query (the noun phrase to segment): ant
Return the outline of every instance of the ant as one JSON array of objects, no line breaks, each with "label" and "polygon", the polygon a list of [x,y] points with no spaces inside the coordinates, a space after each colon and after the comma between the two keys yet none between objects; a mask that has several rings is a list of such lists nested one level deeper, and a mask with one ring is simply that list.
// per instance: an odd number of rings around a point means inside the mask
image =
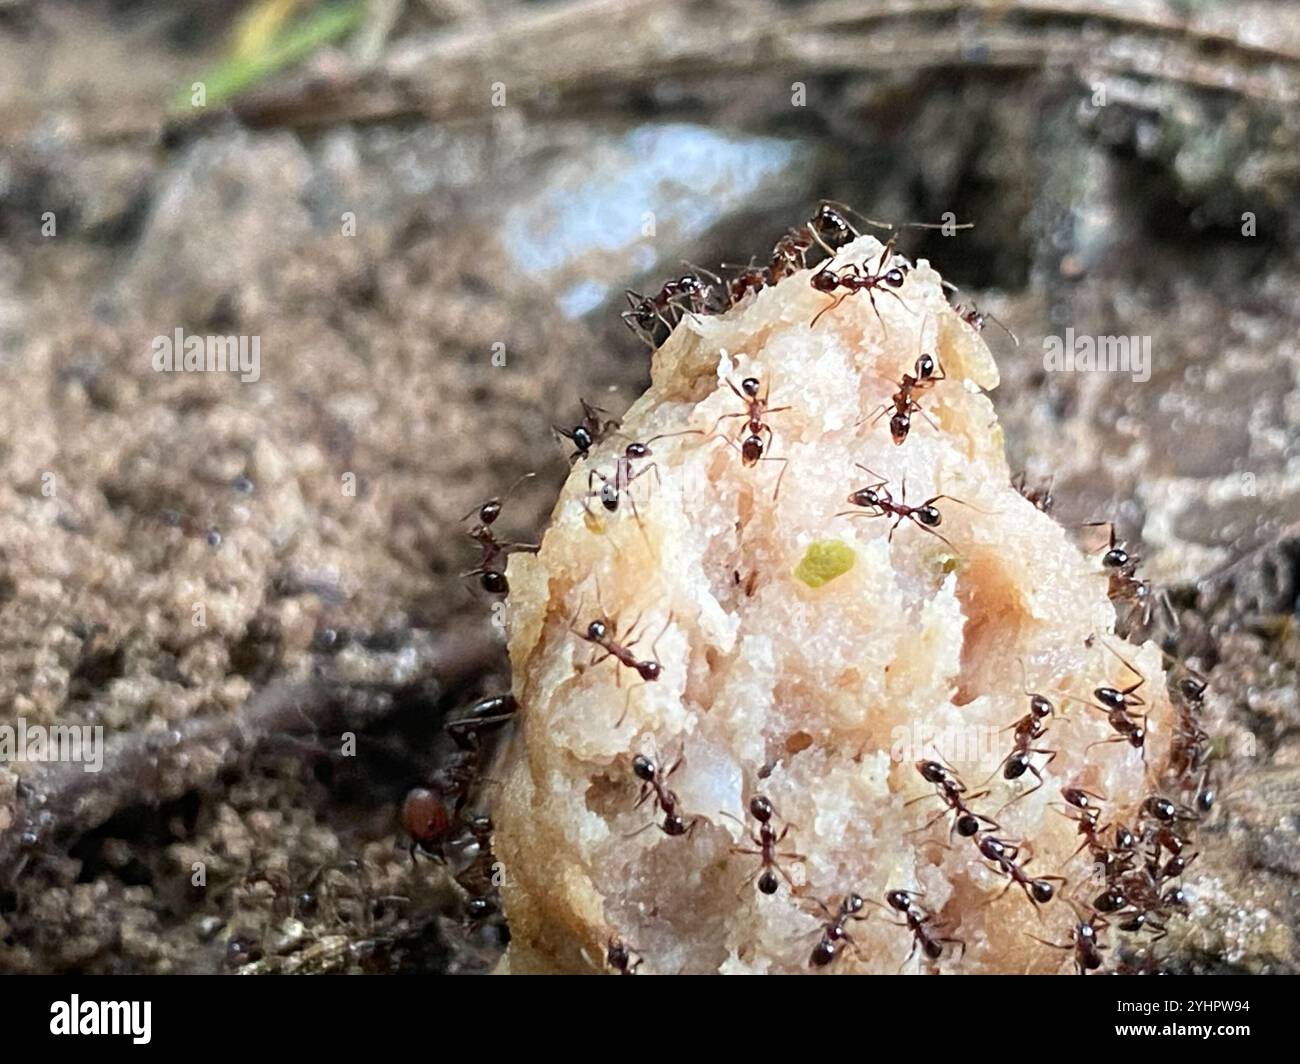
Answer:
[{"label": "ant", "polygon": [[[635,500],[631,493],[631,485],[642,475],[653,471],[657,481],[659,476],[657,464],[653,462],[641,468],[634,468],[633,464],[654,456],[650,446],[661,439],[688,434],[703,434],[702,430],[686,430],[679,432],[658,435],[644,442],[630,441],[617,459],[613,473],[609,475],[593,469],[588,474],[588,491],[582,506],[590,513],[586,499],[598,497],[603,508],[610,513],[617,513],[622,498],[626,497],[630,504],[635,518],[639,521]],[[594,485],[598,479],[601,483],[597,489]]]},{"label": "ant", "polygon": [[650,758],[642,754],[637,754],[632,761],[633,772],[642,783],[641,793],[635,807],[640,807],[649,797],[654,796],[658,810],[663,813],[663,822],[658,825],[662,832],[671,837],[689,835],[698,821],[693,820],[688,824],[677,810],[677,794],[668,788],[665,781],[679,768],[682,762],[681,755],[667,771],[662,771]]},{"label": "ant", "polygon": [[[625,293],[630,309],[621,313],[621,317],[627,325],[653,347],[657,346],[654,339],[657,323],[664,323],[670,333],[680,319],[684,300],[686,313],[703,313],[707,311],[712,288],[695,274],[687,273],[678,278],[668,280],[654,296],[647,297],[627,289]],[[676,314],[670,321],[669,314]]]},{"label": "ant", "polygon": [[[468,532],[469,537],[479,545],[482,553],[478,568],[461,575],[466,576],[479,576],[483,590],[492,594],[507,594],[509,589],[506,575],[499,567],[499,561],[510,553],[519,551],[535,553],[540,549],[539,545],[500,541],[491,527],[500,516],[503,506],[502,497],[494,497],[477,507],[477,520]],[[535,475],[530,472],[520,477],[506,494],[506,499],[512,494],[519,484]],[[472,509],[462,517],[462,521],[468,520],[476,511]]]},{"label": "ant", "polygon": [[[1048,757],[1041,768],[1046,768],[1056,757],[1058,751],[1035,748],[1032,744],[1046,734],[1048,718],[1055,714],[1055,705],[1042,694],[1030,692],[1026,689],[1024,693],[1030,698],[1030,711],[1010,726],[1014,730],[1013,749],[999,766],[1004,780],[1011,781],[1019,779],[1028,771],[1037,778],[1036,785],[1012,799],[1007,805],[1026,797],[1044,785],[1044,780],[1040,769],[1032,764],[1032,754],[1044,754]],[[1024,676],[1024,665],[1022,660],[1021,667]]]},{"label": "ant", "polygon": [[891,295],[905,306],[903,299],[896,290],[901,288],[906,281],[907,267],[903,265],[885,266],[894,256],[895,240],[892,236],[883,247],[874,271],[865,259],[861,265],[850,262],[838,271],[828,265],[813,274],[810,284],[819,292],[834,296],[839,289],[845,289],[813,318],[810,327],[814,327],[823,315],[835,309],[852,293],[866,291],[879,322],[883,323],[876,300],[876,292]]},{"label": "ant", "polygon": [[[990,818],[973,812],[967,803],[987,795],[987,790],[967,794],[967,788],[954,772],[938,762],[931,760],[918,760],[915,764],[916,769],[925,781],[936,786],[935,794],[944,801],[948,811],[956,814],[950,832],[968,838],[985,829],[981,827],[981,821],[993,830],[999,829],[1000,825]],[[917,831],[925,831],[945,814],[941,813]],[[925,800],[933,795],[924,795],[905,804]]]},{"label": "ant", "polygon": [[[571,629],[582,639],[600,648],[605,654],[595,658],[589,665],[593,667],[612,657],[621,665],[633,670],[646,682],[656,682],[661,676],[662,666],[656,655],[651,659],[639,661],[631,651],[641,637],[628,639],[640,622],[640,616],[630,625],[621,638],[611,631],[611,623],[602,617],[591,621],[585,630]],[[672,620],[671,614],[650,650],[653,656],[658,641]]]},{"label": "ant", "polygon": [[1108,685],[1094,689],[1095,703],[1067,695],[1071,700],[1080,702],[1106,714],[1111,727],[1117,734],[1113,737],[1090,744],[1089,750],[1098,745],[1116,742],[1127,742],[1131,747],[1140,750],[1145,761],[1146,717],[1141,714],[1133,715],[1130,710],[1146,705],[1144,699],[1135,693],[1145,684],[1145,677],[1130,663],[1111,648],[1107,647],[1137,678],[1136,682],[1123,689],[1119,689]]},{"label": "ant", "polygon": [[1073,951],[1077,974],[1082,975],[1100,968],[1102,963],[1101,953],[1106,947],[1099,944],[1099,931],[1108,925],[1099,914],[1094,914],[1086,921],[1079,919],[1071,932],[1070,941],[1064,944],[1052,943],[1033,935],[1028,937],[1052,948]]},{"label": "ant", "polygon": [[632,958],[635,952],[620,939],[615,936],[611,936],[607,944],[606,957],[606,963],[621,975],[635,975],[637,970],[643,963],[644,959],[637,954],[634,962]]},{"label": "ant", "polygon": [[[762,386],[757,378],[747,377],[742,380],[739,390],[729,379],[727,385],[746,407],[746,411],[724,414],[719,417],[710,433],[711,436],[723,421],[736,418],[745,418],[747,434],[738,448],[744,467],[752,467],[760,461],[775,461],[783,464],[783,469],[778,477],[775,495],[778,491],[789,459],[773,457],[766,453],[773,443],[773,428],[764,420],[768,415],[789,410],[789,406],[769,407],[770,380],[767,386]],[[736,446],[734,442],[729,440],[729,445]]]},{"label": "ant", "polygon": [[1012,340],[1018,348],[1019,344],[1018,337],[1004,324],[991,313],[982,312],[973,302],[969,307],[962,304],[955,305],[954,309],[960,318],[964,322],[977,332],[982,332],[986,325],[987,321],[992,321],[1000,327]]},{"label": "ant", "polygon": [[[786,837],[790,830],[790,824],[786,823],[778,835],[772,821],[777,814],[771,801],[765,795],[755,795],[749,803],[749,813],[759,824],[758,832],[749,837],[758,849],[733,847],[731,853],[761,856],[761,866],[742,887],[757,879],[757,890],[766,895],[775,894],[779,888],[778,872],[793,890],[795,885],[788,874],[778,863],[778,858],[800,861],[804,860],[803,855],[789,852],[777,853],[777,847]],[[744,826],[744,822],[724,812],[729,817]]]},{"label": "ant", "polygon": [[590,450],[621,425],[619,419],[608,419],[602,420],[601,416],[605,411],[589,403],[584,399],[579,399],[584,414],[581,421],[570,429],[565,429],[559,426],[553,426],[553,430],[557,437],[569,440],[575,448],[568,461],[572,464],[579,460],[589,458]]},{"label": "ant", "polygon": [[857,947],[845,927],[849,920],[866,920],[868,916],[860,915],[866,901],[856,893],[846,895],[834,914],[823,902],[816,903],[828,920],[822,929],[820,940],[812,951],[809,962],[810,967],[826,967],[838,957],[844,945],[848,944],[857,953]]},{"label": "ant", "polygon": [[1127,623],[1135,616],[1141,616],[1141,624],[1145,628],[1150,626],[1157,602],[1162,607],[1166,615],[1176,625],[1172,607],[1164,593],[1157,593],[1149,580],[1138,578],[1136,574],[1140,556],[1131,553],[1124,542],[1117,540],[1114,524],[1110,522],[1088,522],[1087,527],[1109,527],[1107,546],[1102,558],[1102,564],[1108,575],[1108,598],[1113,602],[1124,602],[1129,608]]},{"label": "ant", "polygon": [[1055,895],[1054,881],[1068,883],[1063,876],[1049,875],[1035,878],[1027,875],[1024,870],[1033,856],[1020,863],[1016,863],[1024,846],[996,838],[991,835],[985,835],[977,839],[976,845],[982,857],[993,863],[1000,872],[1008,877],[1008,882],[1003,894],[1013,885],[1019,886],[1037,910],[1039,905],[1049,903]]},{"label": "ant", "polygon": [[901,445],[906,439],[910,431],[912,414],[920,413],[934,424],[920,406],[915,397],[946,377],[934,356],[922,351],[915,362],[914,373],[904,373],[901,380],[899,390],[895,392],[888,403],[883,404],[873,421],[893,409],[889,424],[894,445]]},{"label": "ant", "polygon": [[[902,499],[896,503],[887,487],[888,480],[881,478],[877,482],[853,492],[847,499],[850,504],[864,509],[860,511],[842,511],[835,516],[867,516],[872,517],[893,516],[895,520],[887,538],[892,542],[894,532],[904,520],[909,520],[955,550],[951,541],[934,529],[942,523],[942,516],[934,503],[942,499],[949,499],[962,505],[970,505],[947,494],[938,494],[926,500],[919,506],[909,506],[906,502],[906,478],[902,483]],[[881,476],[868,467],[855,463],[858,468],[874,477]]]},{"label": "ant", "polygon": [[479,778],[482,760],[482,731],[513,719],[517,706],[514,697],[508,694],[483,699],[471,706],[464,716],[449,721],[443,726],[459,750],[447,762],[433,772],[427,785],[413,787],[404,798],[399,817],[402,828],[412,840],[411,853],[413,860],[418,852],[437,860],[443,860],[443,844],[460,819],[472,789]]},{"label": "ant", "polygon": [[885,898],[888,907],[903,916],[904,922],[895,926],[906,926],[913,936],[912,948],[902,964],[905,968],[919,947],[927,959],[933,962],[940,958],[945,944],[960,945],[962,956],[965,950],[965,941],[950,937],[936,937],[930,934],[926,925],[933,923],[935,919],[934,914],[915,903],[912,899],[921,896],[918,892],[899,889],[886,891]]}]

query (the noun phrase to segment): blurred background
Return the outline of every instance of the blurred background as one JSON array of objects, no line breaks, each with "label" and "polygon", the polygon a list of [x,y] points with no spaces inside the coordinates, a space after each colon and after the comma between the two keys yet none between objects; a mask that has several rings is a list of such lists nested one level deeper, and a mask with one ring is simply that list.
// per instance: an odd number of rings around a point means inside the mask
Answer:
[{"label": "blurred background", "polygon": [[[1004,379],[994,395],[1014,470],[1051,483],[1062,522],[1113,520],[1177,615],[1150,633],[1206,675],[1220,805],[1203,829],[1194,876],[1207,915],[1171,935],[1167,963],[1177,971],[1297,971],[1300,857],[1300,390],[1299,386],[1300,5],[1288,0],[802,0],[483,0],[0,0],[0,719],[103,726],[108,750],[100,775],[66,764],[0,764],[0,971],[487,971],[509,934],[497,919],[469,921],[456,865],[413,864],[397,824],[398,802],[448,756],[443,715],[508,683],[498,600],[461,575],[478,563],[463,515],[535,470],[507,501],[498,531],[531,541],[568,466],[551,427],[575,425],[583,397],[617,416],[648,381],[649,351],[619,320],[626,288],[654,292],[683,262],[747,264],[827,196],[894,223],[953,214],[976,227],[953,237],[912,230],[902,240],[1020,339],[988,326]],[[177,331],[259,338],[260,376],[154,372],[152,343]],[[1075,334],[1151,337],[1152,376],[1044,372],[1043,338]]]}]

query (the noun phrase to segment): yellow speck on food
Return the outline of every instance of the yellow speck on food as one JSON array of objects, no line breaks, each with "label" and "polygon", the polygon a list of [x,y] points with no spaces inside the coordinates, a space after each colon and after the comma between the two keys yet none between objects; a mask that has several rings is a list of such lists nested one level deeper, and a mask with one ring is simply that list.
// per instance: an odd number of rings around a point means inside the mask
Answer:
[{"label": "yellow speck on food", "polygon": [[855,553],[853,549],[840,541],[826,540],[812,543],[807,549],[803,557],[794,571],[794,575],[810,587],[819,588],[852,568],[855,562]]}]

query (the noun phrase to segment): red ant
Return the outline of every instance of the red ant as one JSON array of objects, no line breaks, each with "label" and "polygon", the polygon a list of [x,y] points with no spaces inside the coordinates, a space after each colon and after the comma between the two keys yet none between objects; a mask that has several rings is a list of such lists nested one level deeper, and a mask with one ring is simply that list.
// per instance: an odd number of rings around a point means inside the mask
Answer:
[{"label": "red ant", "polygon": [[889,294],[905,306],[904,302],[896,290],[902,287],[906,280],[907,266],[885,266],[894,257],[894,237],[883,246],[874,272],[865,259],[860,267],[851,261],[838,271],[828,265],[813,274],[810,282],[813,288],[824,294],[833,295],[840,289],[845,290],[819,312],[809,325],[813,328],[823,315],[837,308],[848,296],[857,292],[866,292],[879,321],[884,325],[876,301],[876,292]]},{"label": "red ant", "polygon": [[956,305],[954,309],[961,319],[963,321],[977,332],[983,332],[987,321],[992,321],[996,324],[1012,339],[1014,344],[1018,347],[1019,343],[1018,337],[1004,324],[992,314],[980,311],[976,305],[972,303],[969,307],[961,304]]},{"label": "red ant", "polygon": [[913,939],[912,946],[901,967],[906,966],[919,948],[927,959],[933,962],[941,958],[944,944],[955,944],[960,946],[962,956],[965,950],[965,941],[950,937],[936,937],[930,934],[926,927],[936,919],[933,914],[915,903],[912,899],[922,896],[917,892],[898,889],[886,891],[885,898],[888,907],[903,916],[904,922],[895,926],[908,927]]},{"label": "red ant", "polygon": [[[931,760],[918,760],[915,764],[916,769],[925,781],[935,785],[937,794],[945,803],[947,810],[956,814],[950,830],[950,838],[954,831],[960,836],[969,838],[986,829],[981,826],[981,822],[996,830],[1001,826],[988,817],[973,812],[967,803],[987,795],[988,790],[967,794],[967,788],[954,772],[938,762]],[[942,812],[917,831],[925,831],[943,816]],[[910,800],[907,805],[933,796],[925,795],[920,798]]]},{"label": "red ant", "polygon": [[1112,522],[1089,522],[1086,527],[1107,527],[1109,531],[1107,546],[1102,558],[1102,564],[1108,575],[1108,596],[1111,601],[1126,604],[1130,610],[1125,623],[1131,623],[1133,616],[1140,616],[1144,629],[1150,625],[1158,602],[1166,616],[1176,627],[1177,622],[1167,596],[1154,590],[1150,580],[1137,578],[1137,568],[1141,558],[1127,549],[1127,545],[1117,539],[1115,528]]},{"label": "red ant", "polygon": [[[906,518],[952,548],[952,543],[935,529],[942,522],[942,516],[934,503],[942,499],[949,499],[962,505],[968,505],[961,500],[946,494],[935,495],[918,506],[906,505],[906,478],[902,483],[902,501],[895,502],[887,488],[888,480],[882,478],[875,483],[855,491],[846,500],[852,505],[861,507],[868,512],[856,511],[839,512],[836,516],[867,516],[872,517],[893,516],[895,520],[887,538],[892,542],[893,533]],[[858,468],[874,477],[881,476],[867,467],[856,463]]]},{"label": "red ant", "polygon": [[894,445],[901,445],[906,439],[910,431],[912,414],[920,413],[934,424],[916,400],[916,396],[947,378],[934,356],[923,351],[916,360],[913,374],[903,373],[898,392],[894,393],[889,402],[882,405],[873,421],[893,409],[889,424]]},{"label": "red ant", "polygon": [[681,755],[671,767],[663,772],[649,757],[637,753],[632,762],[633,772],[642,783],[641,793],[635,807],[640,807],[649,797],[654,796],[657,808],[664,816],[663,822],[657,825],[663,833],[671,837],[689,835],[698,821],[693,820],[688,824],[677,810],[678,797],[664,782],[680,767],[682,760]]},{"label": "red ant", "polygon": [[[770,380],[767,386],[761,386],[758,378],[748,377],[743,379],[739,390],[731,380],[727,381],[728,386],[746,406],[746,411],[724,414],[719,417],[708,435],[712,435],[723,421],[738,418],[745,418],[747,434],[738,447],[744,467],[752,467],[760,461],[780,462],[784,465],[778,479],[774,496],[778,491],[789,459],[774,457],[766,453],[772,444],[774,432],[765,419],[769,415],[790,410],[789,406],[769,407]],[[738,446],[732,441],[728,440],[729,446]]]},{"label": "red ant", "polygon": [[553,426],[553,430],[557,437],[567,439],[574,445],[575,449],[569,457],[570,464],[590,456],[590,450],[621,425],[618,419],[602,419],[603,410],[590,404],[584,399],[580,399],[583,415],[582,420],[570,429],[565,429],[559,426]]},{"label": "red ant", "polygon": [[[602,649],[604,654],[593,659],[589,666],[593,667],[612,657],[621,665],[633,670],[646,682],[654,682],[660,678],[662,666],[657,657],[646,660],[638,660],[631,649],[639,641],[639,637],[627,640],[640,622],[640,616],[630,625],[621,640],[612,633],[610,622],[600,617],[591,621],[585,630],[571,629],[582,639]],[[658,641],[673,619],[670,615],[651,649],[652,656]]]},{"label": "red ant", "polygon": [[809,959],[809,967],[826,967],[838,957],[846,943],[857,952],[856,945],[846,929],[849,920],[864,920],[869,917],[860,914],[865,905],[864,899],[856,893],[846,895],[834,914],[823,902],[815,902],[828,919],[821,932],[821,939],[814,948]]},{"label": "red ant", "polygon": [[417,850],[432,858],[443,859],[442,847],[449,834],[458,823],[471,791],[479,779],[482,762],[482,732],[512,720],[518,708],[514,697],[508,694],[481,699],[463,715],[448,722],[443,726],[459,750],[447,762],[433,772],[427,786],[413,787],[406,795],[400,813],[400,824],[413,841],[411,851],[413,859]]},{"label": "red ant", "polygon": [[1110,686],[1097,687],[1094,691],[1095,703],[1069,695],[1065,696],[1106,714],[1111,727],[1117,734],[1111,738],[1090,744],[1089,750],[1098,745],[1116,742],[1126,742],[1132,747],[1141,751],[1145,761],[1146,716],[1139,714],[1135,716],[1129,710],[1145,705],[1144,700],[1135,692],[1145,684],[1145,679],[1139,671],[1113,649],[1107,647],[1137,678],[1137,682],[1121,690]]},{"label": "red ant", "polygon": [[[539,545],[505,542],[498,540],[492,526],[501,514],[503,502],[501,497],[494,497],[476,508],[478,520],[467,533],[480,547],[482,554],[478,568],[461,575],[466,576],[479,576],[482,589],[491,594],[508,594],[508,582],[505,574],[499,566],[500,560],[514,552],[536,553],[540,549]],[[519,484],[535,475],[530,472],[519,478],[506,494],[506,499],[512,494]],[[474,509],[462,516],[461,521],[467,520],[476,513]]]},{"label": "red ant", "polygon": [[[639,521],[635,500],[631,493],[631,487],[634,481],[645,474],[653,471],[657,481],[659,476],[657,464],[653,462],[641,468],[634,468],[632,464],[654,456],[650,445],[661,439],[690,434],[703,434],[702,430],[684,430],[680,432],[659,434],[644,442],[632,441],[627,444],[622,455],[618,456],[613,473],[609,475],[593,468],[588,474],[588,491],[582,506],[590,513],[586,499],[598,497],[602,506],[607,512],[614,513],[618,511],[621,499],[626,497],[631,505],[634,516]],[[592,487],[598,479],[601,487]]]},{"label": "red ant", "polygon": [[[755,795],[749,803],[749,813],[759,824],[758,832],[749,837],[758,849],[733,847],[731,853],[761,856],[761,865],[742,888],[757,879],[757,890],[766,895],[774,895],[779,888],[778,873],[793,890],[794,884],[787,872],[778,863],[778,858],[800,861],[804,860],[803,855],[789,852],[777,853],[777,847],[786,837],[790,830],[790,824],[786,823],[778,835],[772,821],[777,814],[771,801],[765,796]],[[724,812],[729,817],[745,827],[744,822]]]},{"label": "red ant", "polygon": [[1028,936],[1043,944],[1053,948],[1073,951],[1077,974],[1082,975],[1100,968],[1102,963],[1101,951],[1107,948],[1099,944],[1099,931],[1108,925],[1099,914],[1093,914],[1086,922],[1080,918],[1072,930],[1069,942],[1064,944],[1052,943],[1033,935]]},{"label": "red ant", "polygon": [[1021,863],[1016,862],[1023,848],[1022,844],[1012,843],[987,834],[977,839],[976,844],[981,856],[995,865],[997,870],[1008,877],[1008,882],[1003,894],[1013,885],[1019,886],[1037,910],[1039,905],[1049,903],[1055,895],[1053,881],[1068,882],[1063,876],[1049,875],[1035,878],[1027,875],[1024,870],[1032,856]]},{"label": "red ant", "polygon": [[[1030,698],[1030,712],[1020,718],[1009,727],[1014,730],[1013,749],[999,766],[1004,780],[1011,781],[1019,779],[1028,771],[1036,777],[1037,784],[1010,801],[1007,806],[1025,797],[1044,786],[1044,780],[1040,769],[1032,764],[1032,754],[1044,754],[1048,757],[1041,768],[1046,768],[1056,757],[1058,751],[1035,748],[1032,744],[1046,734],[1048,718],[1055,714],[1055,705],[1042,694],[1030,692],[1026,689],[1024,693]],[[1024,676],[1024,665],[1022,660],[1021,667]]]},{"label": "red ant", "polygon": [[[896,235],[892,235],[883,247],[874,271],[864,258],[861,266],[851,262],[838,271],[827,265],[813,275],[810,282],[817,291],[833,296],[840,288],[846,290],[816,315],[810,325],[814,326],[823,314],[836,308],[845,298],[856,292],[866,291],[878,319],[883,324],[875,298],[877,292],[886,293],[904,303],[897,291],[904,284],[911,265],[904,257],[895,255]],[[841,246],[857,236],[857,232],[835,208],[844,206],[823,201],[812,226],[822,244],[830,250]],[[907,222],[898,228],[945,228],[945,224]],[[893,231],[895,226],[858,215],[870,226]],[[953,227],[960,229],[972,228],[974,223],[964,223]]]},{"label": "red ant", "polygon": [[[668,280],[652,298],[629,290],[625,293],[630,309],[620,314],[624,322],[653,347],[657,346],[654,338],[657,324],[664,323],[670,333],[680,319],[684,300],[686,313],[702,313],[706,311],[711,294],[711,287],[694,274],[688,273],[678,278]],[[675,316],[669,321],[669,314]]]},{"label": "red ant", "polygon": [[633,975],[643,963],[644,959],[638,955],[633,962],[634,950],[615,936],[611,936],[607,944],[606,957],[606,963],[613,969],[621,975]]}]

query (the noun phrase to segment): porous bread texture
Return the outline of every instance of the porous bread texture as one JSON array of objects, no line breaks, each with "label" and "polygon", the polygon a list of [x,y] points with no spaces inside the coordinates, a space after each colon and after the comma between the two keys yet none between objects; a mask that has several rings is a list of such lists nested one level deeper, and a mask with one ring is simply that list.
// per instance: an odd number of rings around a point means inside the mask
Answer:
[{"label": "porous bread texture", "polygon": [[[934,964],[911,950],[911,933],[873,905],[829,971],[1055,972],[1069,970],[1072,958],[1029,937],[1066,942],[1076,917],[1063,895],[1037,911],[1021,891],[981,859],[972,840],[950,835],[943,805],[913,762],[942,754],[973,793],[996,774],[974,808],[1000,822],[999,837],[1024,842],[1029,872],[1067,876],[1066,894],[1097,894],[1060,788],[1073,785],[1106,796],[1105,819],[1131,822],[1147,790],[1142,752],[1115,738],[1104,713],[1080,703],[1099,685],[1127,686],[1135,681],[1115,651],[1143,673],[1149,763],[1163,763],[1172,719],[1159,648],[1121,643],[1100,562],[1011,487],[1000,428],[987,392],[998,384],[998,369],[983,339],[948,306],[938,272],[920,260],[896,297],[855,293],[810,325],[829,300],[800,272],[721,316],[685,318],[654,358],[651,386],[622,418],[622,430],[573,467],[538,553],[510,558],[509,641],[519,725],[494,774],[496,845],[505,869],[502,894],[513,937],[505,965],[512,972],[600,970],[612,935],[645,959],[640,972],[804,973],[826,915],[851,890],[878,902],[888,888],[912,889],[935,915],[934,934],[964,941]],[[1059,709],[1036,748],[1046,785],[998,811],[1035,782],[1030,774],[1010,784],[996,771],[1013,744],[1009,725],[1029,711],[1024,678]],[[761,859],[732,850],[752,847],[748,800],[764,793],[791,830],[779,848],[790,880],[768,897],[752,884]],[[845,514],[849,493],[886,477],[893,497],[918,504],[939,493],[944,541],[913,523]],[[946,378],[926,391],[906,442],[895,446],[882,407],[923,349],[937,356]],[[637,752],[678,769],[668,782],[694,826],[688,837],[665,836],[630,767]],[[730,388],[751,376],[770,391],[773,460],[745,467],[738,449],[745,408]],[[598,617],[622,634],[635,622],[637,656],[662,662],[661,678],[648,684],[578,636]],[[616,514],[589,497],[628,442],[656,439]],[[853,567],[816,589],[794,575],[809,546],[830,539],[852,547]],[[840,251],[832,265],[878,261],[880,243],[866,236]]]}]

